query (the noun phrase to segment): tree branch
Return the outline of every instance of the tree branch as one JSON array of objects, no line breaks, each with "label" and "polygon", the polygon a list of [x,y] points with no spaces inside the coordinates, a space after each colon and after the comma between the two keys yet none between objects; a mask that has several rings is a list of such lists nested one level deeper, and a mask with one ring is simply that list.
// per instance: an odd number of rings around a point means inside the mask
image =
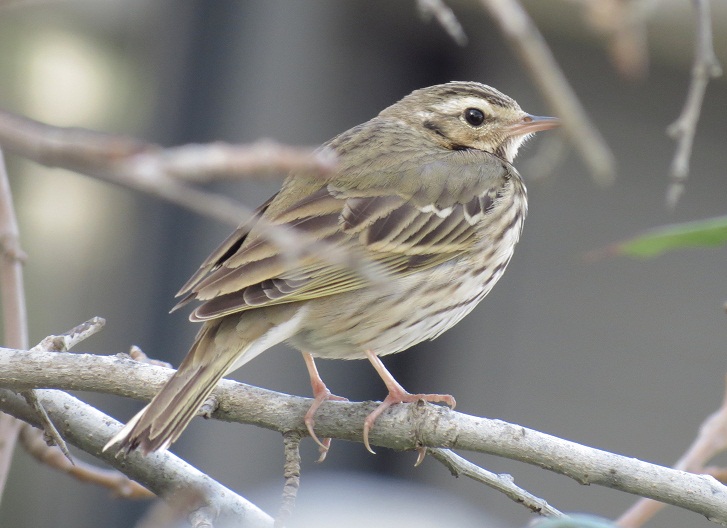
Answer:
[{"label": "tree branch", "polygon": [[668,127],[667,133],[677,141],[677,146],[670,170],[670,183],[667,193],[667,205],[674,208],[684,190],[685,183],[688,177],[689,165],[693,143],[704,97],[709,80],[722,74],[722,70],[713,49],[710,4],[709,0],[694,0],[695,8],[697,12],[696,22],[695,55],[690,84],[684,106],[678,119]]},{"label": "tree branch", "polygon": [[468,39],[463,28],[451,8],[442,0],[417,0],[417,7],[421,16],[425,21],[434,18],[458,46],[466,46]]},{"label": "tree branch", "polygon": [[154,494],[139,484],[118,471],[98,468],[79,460],[72,463],[57,449],[44,442],[41,435],[35,434],[40,431],[29,426],[21,428],[20,435],[20,442],[28,453],[39,462],[57,470],[65,473],[82,482],[86,482],[106,488],[111,491],[114,496],[129,499],[144,499],[155,498]]},{"label": "tree branch", "polygon": [[[188,497],[190,489],[197,492],[201,500],[195,504],[187,504],[188,515],[192,518],[202,516],[212,520],[216,518],[233,521],[235,526],[272,527],[273,520],[256,506],[210,478],[195,468],[168,452],[151,454],[146,456],[137,453],[116,457],[113,453],[101,451],[112,431],[120,428],[121,424],[99,411],[64,392],[52,390],[37,390],[39,399],[55,422],[60,424],[63,435],[70,443],[113,466],[160,496],[167,498],[172,502],[180,493]],[[0,405],[4,411],[37,426],[37,416],[22,398],[8,390],[0,389]],[[67,353],[26,353],[26,356],[85,357]]]},{"label": "tree branch", "polygon": [[[5,344],[22,349],[28,348],[28,337],[27,314],[23,280],[22,261],[26,258],[19,241],[19,231],[3,154],[0,149],[0,310],[3,316],[3,331]],[[11,465],[14,450],[22,423],[10,416],[0,413],[0,502],[1,502]]]},{"label": "tree branch", "polygon": [[[400,450],[410,450],[422,446],[458,449],[488,453],[529,463],[570,477],[583,484],[597,484],[669,503],[700,513],[717,522],[727,523],[727,488],[709,476],[686,473],[584,446],[516,425],[472,416],[428,404],[404,404],[395,406],[381,416],[370,436],[371,442],[379,446]],[[62,389],[102,392],[150,400],[172,373],[169,369],[136,362],[127,358],[63,353],[34,353],[0,348],[0,385],[17,390],[38,387],[57,387]],[[228,421],[253,424],[280,432],[295,431],[303,435],[307,434],[303,418],[310,405],[310,399],[291,396],[223,380],[213,394],[219,405],[212,417]],[[322,436],[361,442],[364,419],[375,407],[375,403],[351,403],[334,401],[323,403],[316,416],[316,432]],[[117,428],[101,425],[87,441],[84,436],[74,432],[70,442],[93,442],[87,449],[97,456],[102,444]],[[154,482],[156,470],[123,468],[125,472],[156,492],[161,484]],[[143,465],[143,459],[132,453],[130,459]],[[148,464],[161,463],[158,455],[154,455]],[[0,408],[14,412],[3,399]]]},{"label": "tree branch", "polygon": [[511,475],[503,474],[499,475],[483,469],[449,450],[435,448],[429,450],[432,457],[445,465],[455,477],[462,475],[485,485],[502,493],[516,502],[522,504],[533,512],[548,517],[564,517],[563,513],[550,505],[546,501],[535,496],[514,484],[514,480]]},{"label": "tree branch", "polygon": [[[236,177],[265,169],[269,171],[280,169],[313,170],[324,177],[336,164],[332,154],[326,150],[315,152],[263,142],[253,145],[230,145],[219,143],[204,145],[186,145],[164,149],[157,145],[132,138],[101,133],[85,129],[56,127],[0,110],[0,144],[8,150],[41,164],[70,170],[152,195],[224,223],[236,226],[254,218],[254,211],[226,197],[191,186],[182,180],[191,179],[196,170],[200,172],[200,179]],[[334,244],[314,238],[307,232],[267,222],[262,218],[256,218],[257,225],[261,227],[260,234],[284,250],[280,255],[294,262],[311,256],[353,270],[373,283],[382,283],[384,275],[379,264]]]},{"label": "tree branch", "polygon": [[598,131],[592,124],[576,95],[554,58],[537,27],[517,0],[481,0],[482,4],[496,21],[539,87],[541,92],[553,110],[563,121],[563,127],[597,182],[607,185],[613,181],[615,172],[615,161],[612,153]]},{"label": "tree branch", "polygon": [[[681,458],[672,466],[676,469],[697,473],[707,473],[715,476],[715,468],[707,468],[707,463],[717,455],[727,450],[727,377],[725,383],[725,392],[721,407],[705,419],[700,428],[697,437]],[[625,528],[638,528],[644,524],[664,507],[664,504],[650,499],[640,499],[617,520],[617,524]]]}]

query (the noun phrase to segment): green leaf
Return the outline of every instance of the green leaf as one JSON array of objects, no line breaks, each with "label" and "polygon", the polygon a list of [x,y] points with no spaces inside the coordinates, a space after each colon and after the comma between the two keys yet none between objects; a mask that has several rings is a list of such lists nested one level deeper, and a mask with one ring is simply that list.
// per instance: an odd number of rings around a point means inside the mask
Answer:
[{"label": "green leaf", "polygon": [[668,251],[690,247],[702,247],[727,245],[727,216],[723,216],[709,219],[665,226],[648,231],[643,234],[616,245],[614,253],[635,257],[646,258],[656,256]]}]

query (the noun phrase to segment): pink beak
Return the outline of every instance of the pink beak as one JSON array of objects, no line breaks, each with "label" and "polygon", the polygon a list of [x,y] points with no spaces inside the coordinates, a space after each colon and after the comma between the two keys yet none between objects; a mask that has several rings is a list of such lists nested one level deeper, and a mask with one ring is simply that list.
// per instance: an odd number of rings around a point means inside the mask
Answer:
[{"label": "pink beak", "polygon": [[508,129],[508,135],[512,136],[516,136],[528,134],[550,129],[555,128],[561,125],[561,122],[559,118],[552,117],[534,116],[527,114],[520,121],[512,125]]}]

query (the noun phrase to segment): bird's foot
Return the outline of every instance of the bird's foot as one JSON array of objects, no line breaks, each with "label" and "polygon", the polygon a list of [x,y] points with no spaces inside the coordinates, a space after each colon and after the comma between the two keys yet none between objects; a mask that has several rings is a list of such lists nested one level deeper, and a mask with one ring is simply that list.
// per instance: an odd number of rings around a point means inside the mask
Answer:
[{"label": "bird's foot", "polygon": [[304,422],[311,437],[319,446],[320,457],[316,462],[320,463],[324,461],[330,448],[331,442],[331,438],[325,438],[321,441],[314,431],[315,420],[314,415],[322,403],[326,401],[348,401],[348,399],[332,394],[322,382],[314,387],[314,401],[304,417]]},{"label": "bird's foot", "polygon": [[[389,393],[382,403],[371,413],[367,417],[364,423],[363,434],[363,441],[367,450],[373,454],[375,454],[369,443],[369,433],[378,417],[388,408],[393,405],[399,403],[413,403],[421,400],[432,403],[443,403],[453,409],[457,405],[453,396],[442,394],[413,394],[409,393],[399,386],[397,387],[389,387]],[[420,452],[420,459],[422,457]]]}]

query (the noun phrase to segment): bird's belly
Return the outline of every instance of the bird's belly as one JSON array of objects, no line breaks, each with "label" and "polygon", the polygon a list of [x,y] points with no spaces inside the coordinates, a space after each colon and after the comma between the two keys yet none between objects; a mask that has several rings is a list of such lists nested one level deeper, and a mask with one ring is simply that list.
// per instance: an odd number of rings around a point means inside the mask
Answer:
[{"label": "bird's belly", "polygon": [[486,296],[503,273],[513,252],[508,251],[489,261],[488,267],[479,259],[464,259],[443,264],[435,268],[412,274],[383,285],[318,299],[309,303],[306,319],[300,331],[289,341],[291,345],[316,357],[343,359],[363,359],[365,350],[370,350],[381,356],[403,351],[422,341],[433,339],[453,326],[469,313]]}]

